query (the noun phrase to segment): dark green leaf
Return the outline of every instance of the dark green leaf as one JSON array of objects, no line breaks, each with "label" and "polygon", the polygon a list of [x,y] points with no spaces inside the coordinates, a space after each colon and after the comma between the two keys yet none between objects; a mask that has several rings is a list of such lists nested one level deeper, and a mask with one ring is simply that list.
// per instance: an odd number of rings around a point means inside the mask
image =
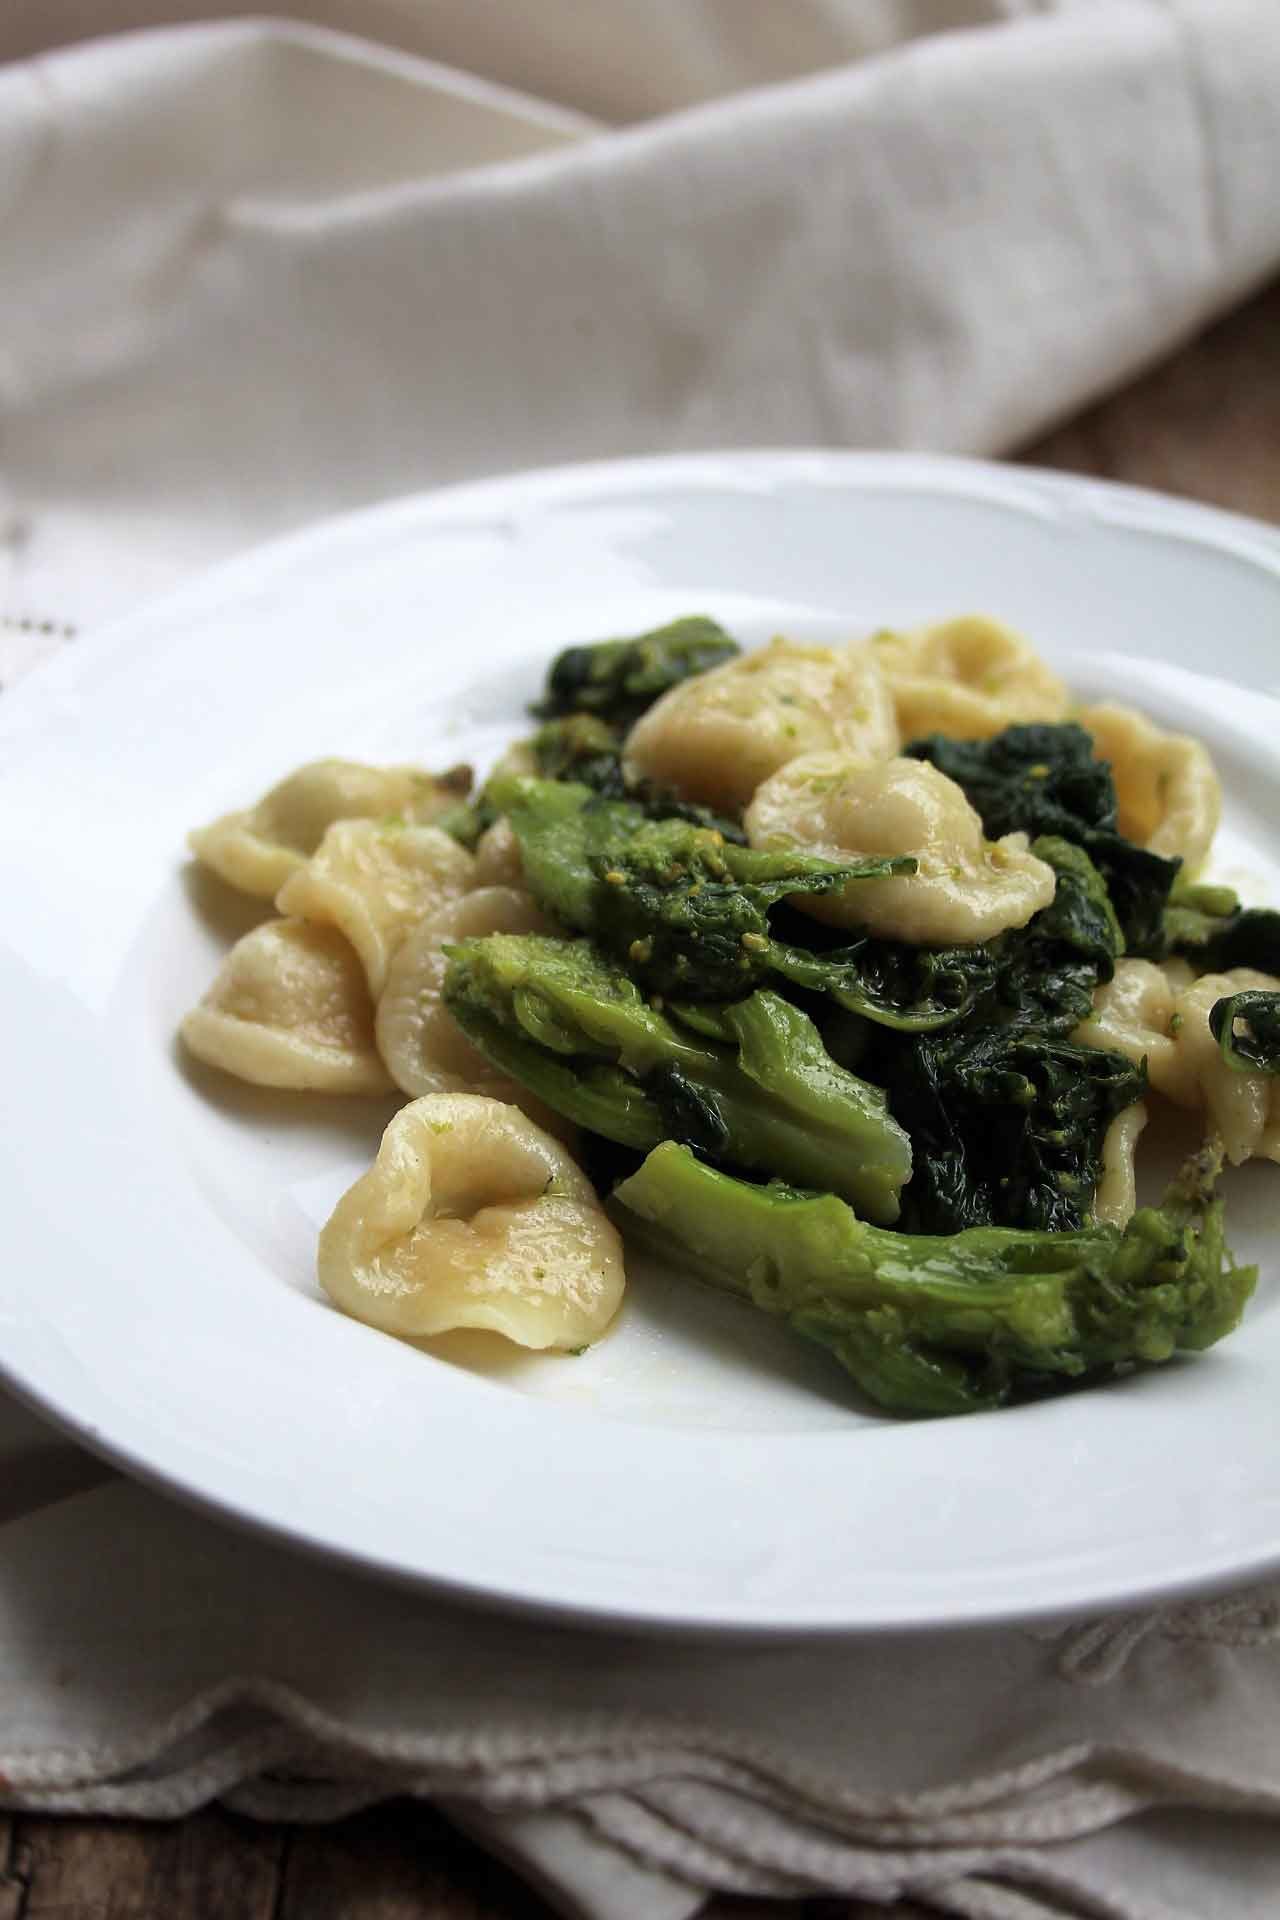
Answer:
[{"label": "dark green leaf", "polygon": [[1237,1072],[1248,1073],[1280,1074],[1280,991],[1254,989],[1241,991],[1216,1002],[1209,1015],[1210,1029],[1228,1066]]},{"label": "dark green leaf", "polygon": [[713,619],[692,614],[634,638],[613,640],[567,648],[556,657],[549,672],[544,697],[534,710],[543,719],[577,713],[594,714],[624,731],[665,692],[687,679],[737,656],[741,649]]}]

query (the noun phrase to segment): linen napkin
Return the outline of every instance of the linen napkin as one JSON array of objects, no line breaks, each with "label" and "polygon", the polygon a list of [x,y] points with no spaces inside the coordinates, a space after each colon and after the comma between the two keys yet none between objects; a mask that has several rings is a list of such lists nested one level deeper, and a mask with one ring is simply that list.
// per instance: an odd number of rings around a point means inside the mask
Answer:
[{"label": "linen napkin", "polygon": [[[442,480],[559,458],[715,444],[879,444],[996,452],[1128,376],[1280,263],[1280,14],[1245,0],[989,0],[596,2],[498,10],[457,0],[311,6],[310,19],[155,28],[184,8],[45,0],[0,22],[0,91],[0,681],[196,565],[317,515]],[[567,1913],[618,1920],[692,1915],[709,1889],[913,1898],[972,1920],[1183,1920],[1273,1913],[1280,1881],[1280,1595],[1262,1592],[1060,1629],[740,1648],[572,1633],[445,1607],[241,1536],[112,1476],[11,1403],[0,1404],[0,1802],[13,1807],[175,1815],[215,1797],[261,1816],[324,1819],[395,1792],[429,1797],[514,1861]],[[127,25],[154,30],[43,53],[50,43]]]}]

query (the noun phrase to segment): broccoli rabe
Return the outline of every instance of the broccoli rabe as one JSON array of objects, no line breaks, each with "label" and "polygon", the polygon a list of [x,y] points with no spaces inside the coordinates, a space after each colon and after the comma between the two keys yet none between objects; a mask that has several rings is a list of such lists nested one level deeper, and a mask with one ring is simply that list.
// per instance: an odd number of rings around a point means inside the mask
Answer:
[{"label": "broccoli rabe", "polygon": [[1244,966],[1275,975],[1280,974],[1280,911],[1263,908],[1243,908],[1230,886],[1179,883],[1174,888],[1163,916],[1163,941],[1160,956],[1177,955],[1185,958],[1199,972],[1223,972]]},{"label": "broccoli rabe", "polygon": [[805,945],[786,944],[774,939],[769,956],[770,969],[796,988],[827,996],[840,1007],[875,1024],[907,1033],[935,1031],[967,1016],[994,985],[997,964],[994,949],[988,945],[965,948],[926,948],[865,937],[837,947],[813,946],[821,931],[815,924],[805,930]]},{"label": "broccoli rabe", "polygon": [[1090,1011],[1095,985],[1111,978],[1122,938],[1103,885],[1087,855],[1075,844],[1044,837],[1033,848],[1057,873],[1054,900],[1024,927],[993,943],[994,983],[972,1011],[943,1031],[913,1035],[878,1032],[864,1070],[891,1090],[892,1109],[915,1142],[915,1172],[904,1203],[909,1224],[923,1231],[943,1233],[988,1224],[1059,1230],[1077,1229],[1086,1215],[1099,1177],[1105,1130],[1118,1112],[1142,1096],[1144,1071],[1115,1053],[1073,1045],[1068,1035]]},{"label": "broccoli rabe", "polygon": [[702,615],[691,615],[639,636],[570,647],[555,657],[549,670],[543,699],[533,711],[546,719],[574,713],[593,714],[624,731],[664,693],[683,681],[739,655],[739,646],[714,620]]},{"label": "broccoli rabe", "polygon": [[804,1013],[764,990],[718,1011],[732,1044],[711,1042],[647,1004],[636,987],[585,940],[495,935],[453,948],[445,982],[446,1004],[465,1033],[496,1065],[576,1123],[623,1146],[646,1151],[665,1139],[683,1140],[727,1164],[769,1172],[845,1195],[875,1220],[896,1219],[899,1193],[911,1170],[910,1142],[889,1113],[885,1096],[836,1064]]},{"label": "broccoli rabe", "polygon": [[775,951],[769,924],[769,910],[788,895],[832,892],[853,880],[915,871],[913,859],[875,859],[839,864],[790,850],[768,852],[727,843],[719,832],[678,819],[653,820],[631,802],[603,800],[578,783],[538,781],[514,777],[495,783],[493,796],[509,819],[520,847],[524,879],[540,905],[566,926],[589,935],[647,991],[689,1000],[727,1001],[750,993],[786,955]]},{"label": "broccoli rabe", "polygon": [[958,784],[981,817],[985,833],[993,839],[1018,830],[1071,842],[1085,850],[1102,877],[1131,953],[1159,955],[1163,939],[1163,915],[1181,863],[1155,854],[1120,835],[1117,825],[1117,801],[1109,763],[1095,759],[1092,736],[1075,723],[1015,725],[983,741],[954,740],[935,733],[906,746],[905,754],[931,762]]},{"label": "broccoli rabe", "polygon": [[1234,1329],[1256,1281],[1255,1268],[1236,1268],[1223,1242],[1220,1203],[1212,1197],[1217,1164],[1208,1154],[1193,1161],[1160,1208],[1139,1209],[1124,1230],[1096,1225],[1066,1234],[987,1227],[939,1238],[890,1232],[862,1223],[842,1200],[780,1185],[754,1186],[703,1165],[683,1146],[660,1145],[613,1193],[619,1217],[639,1244],[786,1319],[794,1330],[828,1347],[872,1401],[898,1414],[959,1414],[998,1406],[1015,1397],[1166,1360],[1177,1350],[1206,1348]]},{"label": "broccoli rabe", "polygon": [[622,765],[622,735],[592,714],[573,714],[545,722],[530,741],[537,772],[545,779],[580,783],[602,798],[629,801],[653,819],[678,818],[719,832],[728,842],[746,844],[740,821],[680,797],[675,791],[649,779],[627,779]]},{"label": "broccoli rabe", "polygon": [[1235,1072],[1280,1075],[1280,991],[1249,989],[1216,1001],[1209,1015],[1210,1029],[1221,1050],[1224,1060]]}]

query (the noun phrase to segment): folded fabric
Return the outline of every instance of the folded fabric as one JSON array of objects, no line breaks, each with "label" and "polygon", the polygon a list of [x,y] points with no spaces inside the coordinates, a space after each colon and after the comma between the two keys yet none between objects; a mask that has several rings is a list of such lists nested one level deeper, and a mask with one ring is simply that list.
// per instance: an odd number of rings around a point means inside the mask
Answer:
[{"label": "folded fabric", "polygon": [[[173,1817],[214,1798],[259,1817],[326,1819],[400,1792],[437,1799],[509,1853],[542,1864],[569,1910],[609,1919],[695,1912],[707,1886],[760,1894],[842,1893],[880,1901],[911,1894],[961,1916],[1109,1914],[1201,1920],[1229,1885],[1233,1920],[1272,1913],[1280,1873],[1280,1594],[1256,1594],[1077,1628],[739,1647],[622,1639],[454,1609],[239,1535],[119,1481],[8,1525],[0,1593],[0,1761],[8,1807]],[[1232,1816],[1208,1830],[1186,1812]],[[609,1871],[593,1892],[590,1862]]]}]

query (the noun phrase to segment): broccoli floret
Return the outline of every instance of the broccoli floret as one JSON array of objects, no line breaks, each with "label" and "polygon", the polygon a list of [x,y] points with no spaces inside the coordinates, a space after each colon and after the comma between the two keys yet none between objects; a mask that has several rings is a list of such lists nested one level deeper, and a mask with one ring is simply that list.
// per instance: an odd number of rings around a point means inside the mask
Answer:
[{"label": "broccoli floret", "polygon": [[556,656],[549,671],[544,696],[533,712],[545,719],[576,713],[595,715],[624,731],[664,693],[683,681],[739,655],[739,646],[714,620],[692,614],[634,638],[610,640],[570,647]]},{"label": "broccoli floret", "polygon": [[786,973],[786,949],[774,950],[768,913],[781,900],[801,892],[827,893],[855,880],[915,871],[914,859],[872,859],[841,864],[791,851],[764,851],[731,844],[717,831],[680,819],[651,819],[632,802],[603,800],[581,784],[512,778],[494,785],[493,797],[508,816],[520,846],[524,878],[540,905],[570,929],[591,935],[647,991],[691,1001],[740,999],[775,969]]},{"label": "broccoli floret", "polygon": [[864,1224],[842,1200],[777,1184],[754,1186],[703,1165],[686,1149],[670,1142],[655,1149],[613,1195],[621,1224],[641,1245],[786,1320],[793,1329],[828,1348],[873,1401],[896,1414],[957,1414],[999,1406],[1012,1398],[1165,1361],[1176,1351],[1204,1349],[1234,1329],[1256,1282],[1256,1268],[1237,1268],[1223,1243],[1220,1203],[1212,1197],[1217,1162],[1205,1154],[1193,1161],[1160,1207],[1139,1210],[1124,1230],[1098,1225],[1065,1234],[986,1227],[943,1238],[905,1235]]},{"label": "broccoli floret", "polygon": [[836,1065],[807,1016],[772,992],[760,991],[720,1011],[731,1044],[711,1042],[647,1004],[636,987],[585,940],[495,935],[452,948],[445,984],[445,1001],[464,1032],[496,1065],[576,1123],[625,1147],[647,1151],[665,1139],[683,1140],[726,1164],[769,1172],[846,1195],[873,1219],[890,1222],[897,1217],[899,1193],[911,1170],[910,1142],[890,1115],[884,1094]]}]

